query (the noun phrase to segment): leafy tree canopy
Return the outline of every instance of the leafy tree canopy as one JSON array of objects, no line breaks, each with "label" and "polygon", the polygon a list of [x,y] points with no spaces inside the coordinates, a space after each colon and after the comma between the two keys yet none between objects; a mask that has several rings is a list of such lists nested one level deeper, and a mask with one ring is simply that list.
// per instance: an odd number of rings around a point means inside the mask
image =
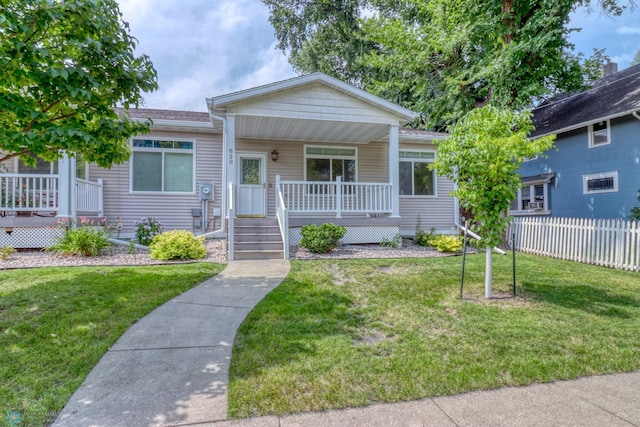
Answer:
[{"label": "leafy tree canopy", "polygon": [[640,64],[640,50],[637,50],[635,54],[633,59],[630,65],[636,65]]},{"label": "leafy tree canopy", "polygon": [[473,110],[452,127],[450,137],[439,144],[437,157],[434,164],[437,173],[452,179],[457,185],[453,195],[459,198],[461,206],[473,213],[473,228],[480,236],[485,246],[494,247],[500,245],[509,219],[505,214],[516,196],[517,189],[522,185],[517,172],[521,164],[526,158],[540,155],[552,147],[555,135],[546,136],[533,140],[527,138],[533,127],[529,112],[516,113],[489,105]]},{"label": "leafy tree canopy", "polygon": [[584,89],[585,83],[598,77],[604,53],[596,50],[590,59],[581,53],[574,54],[567,35],[575,29],[568,28],[570,12],[576,7],[594,4],[610,15],[619,15],[633,0],[621,4],[614,0],[538,0],[526,1],[504,0],[407,0],[400,2],[388,0],[262,0],[270,8],[270,21],[274,27],[280,48],[288,55],[291,63],[298,72],[323,71],[423,114],[419,126],[442,131],[472,109],[489,103],[518,110],[531,107],[536,100],[558,92]]},{"label": "leafy tree canopy", "polygon": [[157,89],[157,75],[150,60],[146,55],[136,56],[134,52],[136,41],[129,33],[128,24],[123,21],[116,0],[3,0],[0,14],[0,161],[19,156],[26,162],[33,164],[36,156],[49,161],[59,158],[61,150],[80,154],[88,161],[107,167],[127,160],[130,152],[126,142],[131,135],[148,131],[150,123],[137,123],[119,115],[113,110],[117,103],[126,107],[138,105],[144,93]]}]

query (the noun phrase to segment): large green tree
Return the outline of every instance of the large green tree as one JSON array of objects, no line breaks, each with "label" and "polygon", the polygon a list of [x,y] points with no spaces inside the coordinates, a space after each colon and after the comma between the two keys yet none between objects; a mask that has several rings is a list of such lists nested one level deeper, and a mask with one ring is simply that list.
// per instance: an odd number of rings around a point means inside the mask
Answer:
[{"label": "large green tree", "polygon": [[406,0],[402,2],[387,0],[263,0],[270,10],[270,21],[274,27],[280,48],[288,55],[293,66],[299,72],[322,71],[359,85],[372,92],[423,114],[421,126],[441,131],[472,109],[490,103],[517,109],[530,107],[536,100],[557,92],[583,89],[588,81],[598,77],[602,53],[598,50],[590,60],[581,53],[574,53],[569,40],[569,14],[575,7],[592,5],[611,15],[620,14],[633,0],[619,4],[614,0],[534,0],[526,1],[504,0]]},{"label": "large green tree", "polygon": [[136,41],[129,33],[128,25],[123,19],[115,0],[3,0],[0,15],[0,162],[18,156],[33,164],[35,156],[50,161],[57,159],[63,151],[81,154],[85,160],[107,167],[124,161],[130,156],[126,140],[136,133],[148,131],[150,123],[137,123],[115,112],[114,107],[119,104],[125,107],[138,106],[144,93],[157,89],[157,76],[150,59],[145,55],[135,56]]}]

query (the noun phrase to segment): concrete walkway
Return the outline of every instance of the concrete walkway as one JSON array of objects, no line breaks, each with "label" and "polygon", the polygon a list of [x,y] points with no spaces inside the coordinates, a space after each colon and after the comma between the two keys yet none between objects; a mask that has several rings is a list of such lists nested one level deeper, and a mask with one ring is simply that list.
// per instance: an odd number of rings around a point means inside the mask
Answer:
[{"label": "concrete walkway", "polygon": [[163,305],[132,326],[105,355],[74,394],[53,426],[142,426],[191,425],[221,427],[238,427],[399,426],[447,427],[462,426],[640,426],[640,372],[583,378],[576,380],[484,391],[392,404],[379,404],[361,408],[291,415],[282,417],[270,416],[225,422],[227,411],[226,395],[231,347],[238,327],[250,310],[288,274],[290,264],[285,261],[234,261],[220,274]]},{"label": "concrete walkway", "polygon": [[154,310],[131,327],[102,358],[71,398],[53,425],[86,427],[91,426],[152,426],[192,424],[226,419],[228,373],[232,347],[237,329],[254,306],[287,276],[290,266],[288,261],[270,260],[266,261],[231,261],[222,273],[193,288]]}]

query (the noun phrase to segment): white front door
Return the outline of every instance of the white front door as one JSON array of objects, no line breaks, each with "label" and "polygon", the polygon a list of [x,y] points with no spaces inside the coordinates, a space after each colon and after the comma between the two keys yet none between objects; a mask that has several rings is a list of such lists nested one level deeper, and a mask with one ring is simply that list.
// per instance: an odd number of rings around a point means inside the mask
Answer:
[{"label": "white front door", "polygon": [[236,211],[236,216],[258,217],[262,217],[266,216],[266,153],[238,153],[238,193]]}]

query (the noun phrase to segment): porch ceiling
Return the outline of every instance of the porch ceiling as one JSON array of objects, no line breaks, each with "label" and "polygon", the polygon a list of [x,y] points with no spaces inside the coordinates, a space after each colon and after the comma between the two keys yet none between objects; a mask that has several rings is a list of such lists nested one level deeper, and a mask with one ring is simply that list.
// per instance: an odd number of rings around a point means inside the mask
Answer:
[{"label": "porch ceiling", "polygon": [[251,116],[236,116],[236,138],[315,142],[327,142],[365,144],[375,140],[388,138],[389,125],[348,121],[302,119],[298,118]]}]

